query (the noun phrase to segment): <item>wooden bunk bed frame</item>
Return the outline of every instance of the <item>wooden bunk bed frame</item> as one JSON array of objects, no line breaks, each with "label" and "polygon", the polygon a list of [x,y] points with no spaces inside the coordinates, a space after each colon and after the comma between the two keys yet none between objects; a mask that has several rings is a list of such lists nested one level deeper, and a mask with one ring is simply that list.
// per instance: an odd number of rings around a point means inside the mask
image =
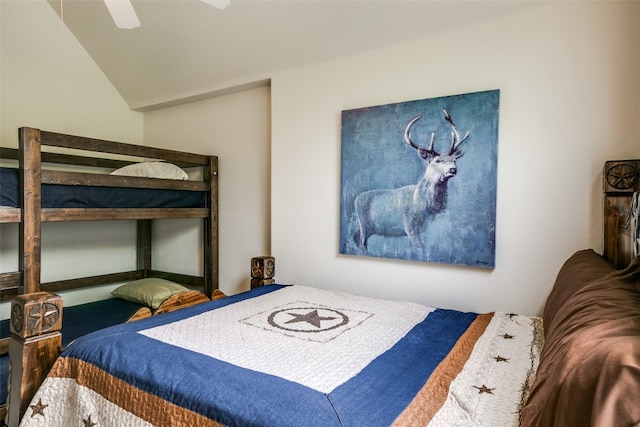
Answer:
[{"label": "wooden bunk bed frame", "polygon": [[[0,273],[0,301],[13,299],[24,302],[23,308],[31,305],[34,300],[42,303],[53,293],[67,290],[147,278],[162,278],[200,289],[210,299],[218,287],[218,204],[217,157],[49,132],[31,128],[20,128],[18,149],[0,148],[0,158],[18,160],[21,208],[0,207],[0,223],[17,223],[19,227],[19,271]],[[45,283],[41,283],[41,223],[46,222],[83,221],[98,221],[103,220],[136,220],[136,270]],[[195,208],[41,208],[42,184],[50,184],[198,191],[205,193],[205,207]],[[9,397],[14,414],[23,413],[30,399],[60,351],[61,314],[55,325],[39,326],[40,333],[33,334],[25,329],[16,332],[16,319],[11,322],[12,338],[0,339],[0,354],[15,352],[22,360],[22,364],[12,362],[13,378],[22,378],[13,382]],[[199,218],[203,220],[203,256],[202,277],[154,270],[152,266],[152,219]],[[79,167],[116,169],[137,162],[133,160],[119,160],[101,157],[97,158],[41,151],[43,147],[53,147],[127,157],[169,162],[183,168],[202,168],[202,181],[184,181],[155,179],[42,169],[43,162]],[[158,312],[171,311],[174,304],[190,305],[190,297],[173,295],[171,307],[164,308]],[[0,425],[5,416],[8,409],[0,406]],[[43,337],[58,334],[49,344]],[[62,304],[60,300],[53,303],[55,307]]]}]

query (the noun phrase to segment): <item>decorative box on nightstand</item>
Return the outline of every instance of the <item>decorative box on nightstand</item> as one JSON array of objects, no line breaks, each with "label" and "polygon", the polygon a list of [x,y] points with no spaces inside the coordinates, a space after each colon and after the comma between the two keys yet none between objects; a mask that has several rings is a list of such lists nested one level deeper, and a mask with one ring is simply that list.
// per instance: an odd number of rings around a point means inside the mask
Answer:
[{"label": "decorative box on nightstand", "polygon": [[271,284],[275,283],[274,277],[275,273],[275,257],[263,256],[261,257],[255,257],[251,259],[251,289],[256,288],[267,284]]}]

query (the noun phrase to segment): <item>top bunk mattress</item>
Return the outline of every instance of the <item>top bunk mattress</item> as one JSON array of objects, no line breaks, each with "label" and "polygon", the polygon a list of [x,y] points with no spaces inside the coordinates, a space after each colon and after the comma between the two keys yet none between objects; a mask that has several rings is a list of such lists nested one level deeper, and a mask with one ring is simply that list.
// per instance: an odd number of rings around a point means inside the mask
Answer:
[{"label": "top bunk mattress", "polygon": [[[176,190],[110,187],[42,184],[41,208],[201,208],[206,207],[205,192]],[[20,207],[20,198],[18,168],[0,168],[0,207]]]}]

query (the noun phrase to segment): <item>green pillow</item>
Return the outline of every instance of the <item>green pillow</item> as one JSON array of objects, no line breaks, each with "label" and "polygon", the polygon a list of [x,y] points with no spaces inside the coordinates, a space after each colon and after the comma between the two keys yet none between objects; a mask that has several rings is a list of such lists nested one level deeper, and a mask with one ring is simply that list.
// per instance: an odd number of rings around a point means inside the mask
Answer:
[{"label": "green pillow", "polygon": [[112,295],[125,300],[141,304],[149,307],[155,310],[167,299],[171,296],[178,293],[190,290],[182,285],[164,279],[154,278],[145,278],[125,284],[112,291]]}]

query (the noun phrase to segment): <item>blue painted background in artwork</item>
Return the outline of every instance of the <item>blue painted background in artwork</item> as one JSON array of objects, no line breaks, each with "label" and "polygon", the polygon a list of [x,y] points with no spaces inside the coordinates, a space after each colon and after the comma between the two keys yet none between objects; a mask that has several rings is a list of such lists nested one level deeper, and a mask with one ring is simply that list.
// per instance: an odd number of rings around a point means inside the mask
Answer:
[{"label": "blue painted background in artwork", "polygon": [[[340,212],[340,253],[346,254],[475,266],[491,268],[495,267],[495,243],[499,90],[486,91],[342,111],[341,195]],[[457,160],[457,175],[448,180],[448,208],[435,216],[426,226],[421,236],[425,247],[421,249],[415,247],[407,236],[393,237],[374,235],[368,239],[367,249],[360,248],[354,238],[358,230],[353,200],[362,192],[375,189],[391,189],[418,183],[424,174],[425,164],[416,151],[403,141],[404,129],[412,118],[419,115],[423,117],[411,128],[412,141],[423,147],[428,147],[431,133],[436,132],[434,150],[442,154],[448,151],[451,141],[451,129],[444,118],[443,109],[447,110],[461,134],[470,131],[470,137],[463,143],[464,155]]]}]

